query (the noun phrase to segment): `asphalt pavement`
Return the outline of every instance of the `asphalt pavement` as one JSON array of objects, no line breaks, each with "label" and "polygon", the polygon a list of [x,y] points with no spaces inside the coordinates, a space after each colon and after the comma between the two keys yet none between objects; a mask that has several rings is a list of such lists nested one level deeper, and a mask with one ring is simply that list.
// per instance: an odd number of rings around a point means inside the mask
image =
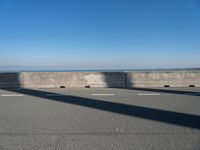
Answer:
[{"label": "asphalt pavement", "polygon": [[196,150],[200,150],[200,88],[194,88],[141,88],[127,89],[105,88],[80,88],[58,89],[0,89],[0,150],[91,150],[145,150]]}]

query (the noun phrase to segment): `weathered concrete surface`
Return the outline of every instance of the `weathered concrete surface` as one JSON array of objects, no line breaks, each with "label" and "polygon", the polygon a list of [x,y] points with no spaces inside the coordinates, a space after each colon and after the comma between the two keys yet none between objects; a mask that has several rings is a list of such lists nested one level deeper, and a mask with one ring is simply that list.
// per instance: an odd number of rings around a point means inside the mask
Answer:
[{"label": "weathered concrete surface", "polygon": [[183,71],[176,72],[130,72],[126,73],[122,72],[33,72],[11,73],[0,73],[0,88],[14,87],[35,88],[60,88],[60,86],[71,87],[83,87],[87,86],[96,87],[111,87],[116,88],[121,87],[119,88],[132,87],[163,87],[168,84],[171,87],[187,87],[191,85],[198,87],[200,87],[200,72],[181,72]]},{"label": "weathered concrete surface", "polygon": [[200,86],[200,72],[183,72],[179,71],[181,72],[131,72],[127,73],[127,86],[130,87],[165,87],[163,86],[168,85],[171,87],[188,87],[191,85],[198,87]]},{"label": "weathered concrete surface", "polygon": [[28,88],[59,88],[60,86],[71,87],[83,87],[87,86],[96,87],[125,87],[125,74],[122,72],[100,72],[102,73],[96,72],[24,72],[21,74],[22,78],[22,86]]}]

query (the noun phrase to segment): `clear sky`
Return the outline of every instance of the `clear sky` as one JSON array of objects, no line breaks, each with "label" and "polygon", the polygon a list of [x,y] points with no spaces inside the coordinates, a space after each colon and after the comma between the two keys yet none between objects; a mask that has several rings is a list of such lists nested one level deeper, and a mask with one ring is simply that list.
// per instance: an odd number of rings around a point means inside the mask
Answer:
[{"label": "clear sky", "polygon": [[156,68],[198,67],[200,67],[200,0],[0,0],[0,68],[34,68],[38,69],[42,68],[61,69],[117,69]]}]

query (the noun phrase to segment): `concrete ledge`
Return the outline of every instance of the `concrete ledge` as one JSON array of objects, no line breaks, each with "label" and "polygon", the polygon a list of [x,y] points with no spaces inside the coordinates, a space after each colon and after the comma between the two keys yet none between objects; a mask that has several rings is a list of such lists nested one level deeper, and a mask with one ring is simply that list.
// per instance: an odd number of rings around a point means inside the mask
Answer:
[{"label": "concrete ledge", "polygon": [[71,87],[83,87],[87,86],[94,87],[125,87],[125,74],[122,72],[100,72],[102,73],[96,72],[23,72],[22,75],[22,86],[28,88],[59,88],[60,86]]},{"label": "concrete ledge", "polygon": [[130,87],[162,87],[166,86],[175,87],[188,87],[192,85],[199,87],[200,85],[200,72],[131,72],[127,73],[127,86]]},{"label": "concrete ledge", "polygon": [[128,88],[135,87],[162,87],[166,86],[175,87],[187,87],[191,86],[200,87],[200,72],[188,72],[190,71],[184,72],[180,71],[176,72],[172,71],[173,72],[130,72],[126,73],[122,72],[33,72],[11,73],[0,73],[0,88],[10,88],[14,87],[31,88],[60,88],[60,86],[66,87],[83,87],[87,86],[94,87],[104,87],[121,88],[130,87]]}]

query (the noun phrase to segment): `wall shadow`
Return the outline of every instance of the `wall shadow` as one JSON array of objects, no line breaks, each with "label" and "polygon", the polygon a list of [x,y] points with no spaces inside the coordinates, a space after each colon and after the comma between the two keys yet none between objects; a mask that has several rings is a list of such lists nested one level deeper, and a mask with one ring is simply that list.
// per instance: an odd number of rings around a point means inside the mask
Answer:
[{"label": "wall shadow", "polygon": [[184,91],[180,90],[169,89],[167,88],[168,89],[164,88],[145,88],[134,87],[130,88],[127,88],[131,90],[136,90],[150,92],[156,92],[170,94],[176,94],[183,95],[196,96],[200,96],[200,92],[194,92],[188,91],[182,90]]},{"label": "wall shadow", "polygon": [[60,102],[67,104],[72,104],[76,105],[95,109],[110,112],[129,116],[133,117],[137,117],[150,120],[181,126],[200,130],[200,116],[196,115],[177,112],[170,111],[144,107],[141,106],[131,105],[120,103],[110,102],[102,100],[93,99],[80,97],[76,96],[67,96],[63,95],[61,96],[47,97],[47,94],[58,94],[60,93],[42,91],[34,89],[28,89],[22,88],[21,90],[17,90],[4,88],[4,90],[12,91],[14,92],[18,92],[18,93],[32,96],[36,97],[43,98],[46,100],[48,100]]},{"label": "wall shadow", "polygon": [[104,83],[105,81],[107,87],[110,88],[124,88],[122,89],[126,88],[126,74],[123,72],[102,72],[104,80]]},{"label": "wall shadow", "polygon": [[20,78],[20,74],[18,73],[0,73],[0,88],[6,88],[4,87],[9,88],[20,88],[21,86]]}]

